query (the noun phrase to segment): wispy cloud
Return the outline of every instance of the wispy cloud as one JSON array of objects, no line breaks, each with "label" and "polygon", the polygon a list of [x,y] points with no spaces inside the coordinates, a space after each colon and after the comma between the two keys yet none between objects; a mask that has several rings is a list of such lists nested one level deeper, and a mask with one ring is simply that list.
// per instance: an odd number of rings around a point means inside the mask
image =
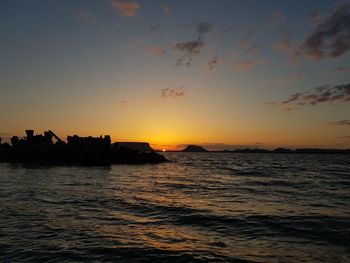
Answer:
[{"label": "wispy cloud", "polygon": [[162,47],[155,45],[153,46],[152,46],[147,49],[148,53],[160,55],[165,55],[166,53],[166,52]]},{"label": "wispy cloud", "polygon": [[313,11],[312,13],[308,14],[310,15],[306,18],[310,21],[315,23],[320,21],[322,19],[322,15],[320,11],[319,10],[315,10],[317,11]]},{"label": "wispy cloud", "polygon": [[330,73],[335,74],[345,73],[350,72],[350,67],[347,67],[339,66],[337,67],[333,69],[332,69]]},{"label": "wispy cloud", "polygon": [[315,105],[326,102],[341,103],[350,102],[350,84],[343,85],[339,85],[333,86],[327,85],[316,87],[309,91],[303,92],[298,92],[292,95],[287,99],[283,101],[279,102],[266,102],[265,105],[274,106],[278,105],[282,106],[291,105],[298,106]]},{"label": "wispy cloud", "polygon": [[169,16],[171,14],[171,10],[170,6],[167,6],[167,5],[163,7],[163,11],[164,15]]},{"label": "wispy cloud", "polygon": [[300,48],[309,58],[316,60],[322,59],[326,57],[338,57],[344,54],[350,50],[350,3],[344,3],[337,6],[333,13],[328,17],[325,18],[324,21],[319,24],[311,35],[306,38]]},{"label": "wispy cloud", "polygon": [[246,53],[249,54],[254,54],[258,52],[259,50],[259,48],[257,44],[254,44],[250,46],[246,49]]},{"label": "wispy cloud", "polygon": [[160,28],[160,24],[154,24],[156,25],[152,25],[148,28],[153,32],[157,32]]},{"label": "wispy cloud", "polygon": [[273,25],[277,25],[282,23],[286,21],[287,19],[286,15],[282,12],[284,11],[279,10],[274,12],[271,15],[272,23]]},{"label": "wispy cloud", "polygon": [[195,56],[199,54],[205,45],[204,42],[200,36],[196,40],[192,41],[179,42],[175,44],[174,48],[184,54],[181,58],[177,59],[177,61],[176,65],[179,66],[183,65],[190,66],[191,66],[193,60]]},{"label": "wispy cloud", "polygon": [[266,63],[266,61],[265,59],[261,59],[259,60],[243,60],[235,63],[233,66],[234,69],[237,70],[245,71],[250,70],[256,66],[256,65]]},{"label": "wispy cloud", "polygon": [[137,2],[129,1],[117,0],[113,0],[112,3],[112,7],[118,10],[121,16],[128,17],[132,17],[136,16],[136,13],[140,6]]},{"label": "wispy cloud", "polygon": [[177,98],[185,96],[185,90],[184,92],[183,88],[172,89],[170,88],[163,88],[165,89],[161,89],[161,93],[160,98],[164,99],[169,98]]},{"label": "wispy cloud", "polygon": [[256,61],[250,60],[246,60],[244,61],[238,62],[233,65],[234,69],[239,70],[249,70],[253,68],[256,64]]},{"label": "wispy cloud", "polygon": [[329,122],[328,124],[331,126],[350,126],[350,120],[340,120],[342,121]]},{"label": "wispy cloud", "polygon": [[195,30],[198,35],[197,39],[188,41],[179,42],[175,43],[174,48],[178,51],[182,52],[183,53],[182,57],[178,58],[177,61],[176,65],[179,66],[185,65],[186,66],[191,66],[193,60],[195,56],[197,56],[201,52],[205,45],[205,43],[204,39],[206,34],[212,30],[212,24],[205,22],[200,22],[194,25],[195,29]]},{"label": "wispy cloud", "polygon": [[205,68],[207,72],[211,73],[217,65],[224,64],[224,60],[222,59],[216,58],[218,57],[213,57],[213,58],[206,61],[204,65]]},{"label": "wispy cloud", "polygon": [[292,65],[297,63],[299,59],[300,53],[298,50],[298,47],[293,43],[292,38],[292,34],[289,32],[285,34],[285,36],[278,40],[273,43],[273,48],[277,49],[283,52],[288,55],[288,57],[287,64],[288,64]]},{"label": "wispy cloud", "polygon": [[211,31],[213,27],[212,24],[205,22],[201,22],[195,25],[196,31],[199,33],[197,34],[203,35]]}]

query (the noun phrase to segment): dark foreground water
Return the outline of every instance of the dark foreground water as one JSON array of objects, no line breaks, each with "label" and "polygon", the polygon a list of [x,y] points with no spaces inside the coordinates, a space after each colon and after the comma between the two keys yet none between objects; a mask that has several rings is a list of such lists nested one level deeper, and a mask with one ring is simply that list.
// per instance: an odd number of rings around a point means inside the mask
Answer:
[{"label": "dark foreground water", "polygon": [[7,262],[60,262],[64,261],[157,262],[350,262],[350,155],[289,155],[267,154],[226,154],[210,153],[206,154],[168,153],[167,157],[175,162],[157,165],[118,165],[107,167],[32,167],[0,163],[0,262]]}]

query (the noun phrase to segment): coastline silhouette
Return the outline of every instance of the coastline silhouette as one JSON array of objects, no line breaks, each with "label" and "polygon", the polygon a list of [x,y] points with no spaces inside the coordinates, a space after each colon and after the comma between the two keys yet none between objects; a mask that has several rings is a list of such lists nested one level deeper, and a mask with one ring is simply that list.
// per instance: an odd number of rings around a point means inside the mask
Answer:
[{"label": "coastline silhouette", "polygon": [[[35,135],[33,130],[26,130],[26,136],[22,138],[14,136],[10,139],[11,145],[7,143],[1,144],[0,138],[0,161],[7,162],[13,162],[53,164],[68,164],[93,165],[126,164],[159,163],[167,161],[165,157],[157,153],[150,147],[148,143],[134,143],[130,142],[126,143],[111,143],[111,139],[109,135],[97,137],[87,136],[89,137],[81,137],[77,135],[67,136],[67,143],[62,140],[51,130],[45,131],[43,135],[39,134]],[[54,143],[53,139],[57,140]]]},{"label": "coastline silhouette", "polygon": [[293,149],[283,148],[278,148],[271,150],[266,149],[262,148],[249,148],[229,150],[224,150],[210,151],[201,146],[197,145],[188,145],[187,147],[182,150],[175,152],[205,152],[216,153],[214,152],[221,153],[265,153],[294,154],[346,154],[350,154],[350,149],[331,149],[311,148],[299,148],[292,150]]}]

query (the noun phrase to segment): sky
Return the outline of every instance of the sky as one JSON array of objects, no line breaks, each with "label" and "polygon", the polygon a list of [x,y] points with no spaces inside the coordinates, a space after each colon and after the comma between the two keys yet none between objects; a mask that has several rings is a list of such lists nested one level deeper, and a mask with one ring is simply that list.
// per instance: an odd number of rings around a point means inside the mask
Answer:
[{"label": "sky", "polygon": [[155,149],[179,150],[188,144],[198,144],[212,150],[243,148],[309,147],[316,148],[350,148],[350,1],[320,1],[200,0],[98,0],[35,0],[31,1],[1,0],[0,5],[0,136],[5,140],[13,135],[24,136],[24,129],[33,129],[38,133],[51,129],[62,138],[72,134],[96,136],[110,134],[113,141],[148,141]]}]

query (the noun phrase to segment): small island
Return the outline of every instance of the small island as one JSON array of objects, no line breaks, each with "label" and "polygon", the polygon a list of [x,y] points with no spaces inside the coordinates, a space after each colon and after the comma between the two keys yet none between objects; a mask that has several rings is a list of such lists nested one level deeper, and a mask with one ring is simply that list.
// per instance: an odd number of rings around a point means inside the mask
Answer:
[{"label": "small island", "polygon": [[183,148],[182,152],[209,152],[206,149],[201,146],[195,145],[189,145],[184,149]]},{"label": "small island", "polygon": [[26,136],[20,139],[17,135],[11,138],[11,145],[8,143],[2,143],[0,138],[0,162],[7,162],[30,163],[40,164],[87,165],[133,164],[138,164],[159,163],[167,161],[165,157],[157,153],[150,147],[148,143],[138,143],[134,142],[122,143],[111,143],[111,139],[109,135],[97,137],[82,137],[75,135],[67,137],[67,142],[62,141],[52,130],[46,131],[42,134],[35,135],[33,130],[26,130]]}]

